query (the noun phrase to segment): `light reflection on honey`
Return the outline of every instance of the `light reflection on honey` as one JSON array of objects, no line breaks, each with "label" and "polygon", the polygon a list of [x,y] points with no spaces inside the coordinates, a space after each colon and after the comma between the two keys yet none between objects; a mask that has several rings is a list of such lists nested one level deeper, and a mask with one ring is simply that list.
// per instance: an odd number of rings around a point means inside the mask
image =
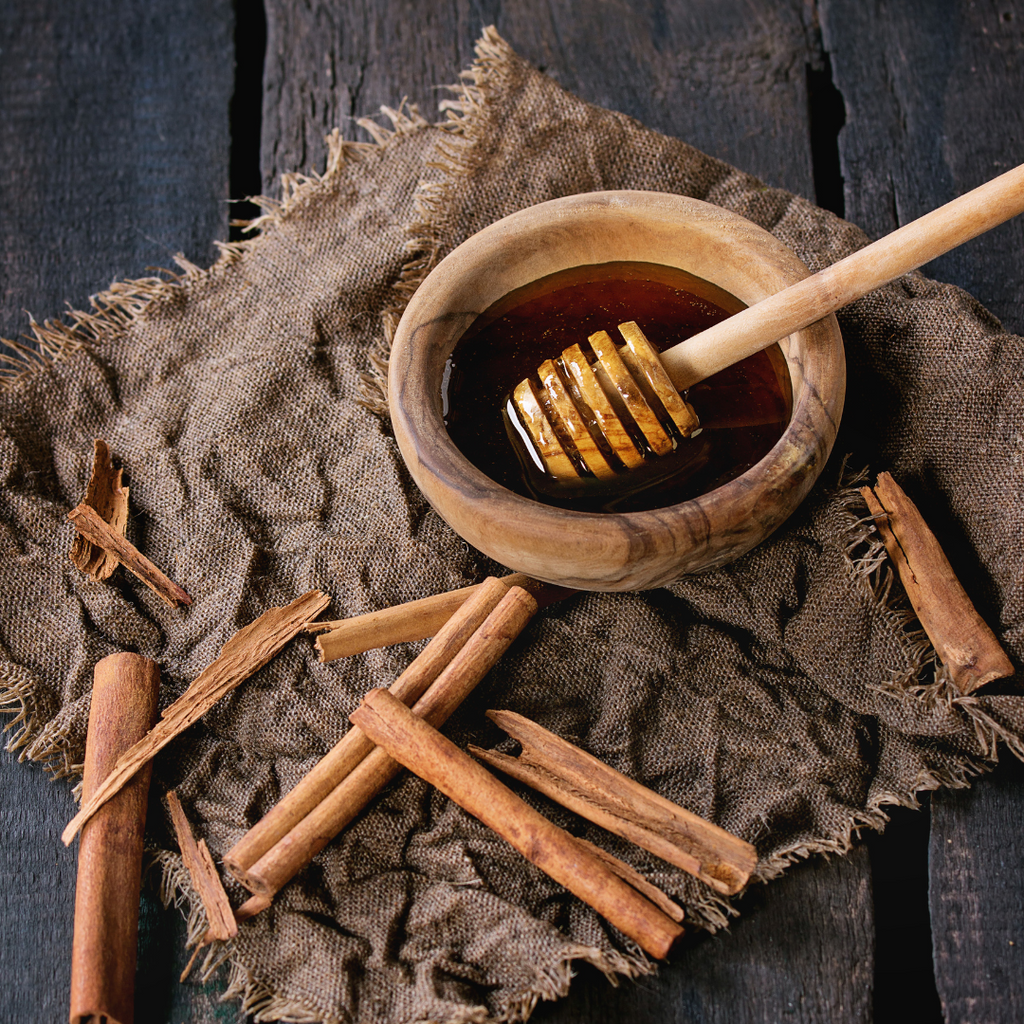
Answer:
[{"label": "light reflection on honey", "polygon": [[509,440],[504,407],[514,386],[574,343],[585,349],[588,336],[602,329],[617,337],[617,324],[634,319],[659,352],[740,310],[743,304],[716,287],[674,268],[642,263],[609,263],[564,271],[518,289],[481,315],[457,345],[445,371],[444,408],[449,435],[465,456],[488,476],[513,491],[556,506],[594,512],[624,512],[658,508],[677,503],[726,483],[757,463],[780,438],[790,415],[791,395],[784,359],[776,346],[759,353],[691,388],[686,396],[698,412],[703,430],[665,455],[647,457],[641,465],[607,479],[553,480],[518,442]]}]

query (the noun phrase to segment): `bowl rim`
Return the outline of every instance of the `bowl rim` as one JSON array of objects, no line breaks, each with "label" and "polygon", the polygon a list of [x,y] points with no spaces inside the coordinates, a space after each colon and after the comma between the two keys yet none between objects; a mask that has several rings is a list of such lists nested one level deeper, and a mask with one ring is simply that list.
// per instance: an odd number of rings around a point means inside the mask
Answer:
[{"label": "bowl rim", "polygon": [[[777,278],[779,288],[810,274],[804,263],[776,237],[740,215],[688,197],[665,193],[619,190],[563,197],[520,210],[473,235],[438,263],[413,295],[394,335],[389,366],[389,403],[395,436],[412,477],[437,512],[467,541],[497,561],[541,579],[582,589],[627,590],[662,585],[685,573],[707,569],[737,557],[779,526],[806,495],[831,451],[842,412],[845,389],[845,361],[839,327],[833,315],[791,336],[781,345],[793,382],[793,414],[779,441],[756,465],[714,490],[676,504],[640,512],[612,513],[577,512],[546,505],[501,487],[466,459],[451,441],[444,426],[440,386],[443,365],[455,343],[477,316],[503,295],[529,281],[564,267],[624,259],[618,252],[595,259],[555,259],[562,250],[585,256],[595,248],[602,228],[629,228],[649,239],[679,230],[722,250],[723,268],[720,280],[698,273],[740,299]],[[545,554],[511,558],[506,534],[511,529],[529,533],[530,543]],[[739,518],[756,527],[754,540],[724,536]],[[758,253],[758,261],[724,259],[751,247]],[[789,498],[777,509],[778,501],[763,503],[765,493]],[[486,275],[485,300],[478,297],[481,275]]]}]

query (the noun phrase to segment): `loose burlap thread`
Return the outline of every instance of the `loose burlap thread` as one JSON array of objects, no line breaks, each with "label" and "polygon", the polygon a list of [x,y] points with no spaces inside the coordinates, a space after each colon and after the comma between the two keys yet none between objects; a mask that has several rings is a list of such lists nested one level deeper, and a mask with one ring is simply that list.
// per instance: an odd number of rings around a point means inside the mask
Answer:
[{"label": "loose burlap thread", "polygon": [[[372,144],[345,144],[334,134],[324,176],[286,176],[283,201],[269,205],[253,241],[229,246],[211,270],[114,286],[91,311],[36,328],[43,354],[0,392],[0,562],[8,590],[0,627],[0,686],[17,725],[13,745],[65,775],[81,763],[93,664],[115,650],[135,650],[161,662],[168,704],[244,623],[315,586],[332,595],[331,617],[353,615],[467,584],[498,569],[454,535],[412,486],[382,415],[381,366],[401,305],[434,263],[472,232],[519,208],[570,193],[623,188],[678,192],[721,205],[768,228],[817,270],[867,241],[853,225],[623,116],[587,105],[524,63],[489,29],[441,127],[395,110]],[[899,598],[865,511],[835,458],[809,499],[776,536],[729,567],[642,595],[581,595],[540,615],[447,726],[453,740],[511,749],[482,711],[505,707],[533,718],[645,784],[756,844],[761,880],[815,851],[846,851],[857,828],[884,825],[884,807],[941,785],[961,785],[996,761],[999,741],[1023,756],[1024,704],[1014,684],[959,698]],[[358,1023],[514,1020],[566,990],[574,958],[629,976],[651,969],[641,952],[475,821],[415,778],[403,777],[205,966],[231,963],[228,990],[260,1016]],[[849,365],[847,416],[838,446],[854,468],[891,469],[952,539],[969,590],[1019,667],[1022,652],[1022,345],[964,292],[913,273],[855,303],[840,315]],[[399,645],[322,666],[301,638],[156,759],[156,787],[176,787],[199,834],[218,858],[335,743],[366,689],[391,683],[422,645]],[[122,572],[109,583],[88,582],[67,560],[73,531],[65,516],[85,492],[94,436],[106,439],[132,490],[131,539],[195,597],[190,610],[172,610]],[[724,923],[730,908],[697,880],[528,794],[552,818],[630,862],[711,928]],[[176,855],[159,851],[169,893],[187,887]]]}]

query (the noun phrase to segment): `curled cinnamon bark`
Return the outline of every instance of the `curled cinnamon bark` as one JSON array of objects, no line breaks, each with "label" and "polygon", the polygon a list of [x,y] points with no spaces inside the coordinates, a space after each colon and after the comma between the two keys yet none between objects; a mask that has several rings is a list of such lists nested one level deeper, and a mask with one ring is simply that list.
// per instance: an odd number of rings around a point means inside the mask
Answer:
[{"label": "curled cinnamon bark", "polygon": [[683,932],[682,927],[632,887],[576,839],[543,817],[463,751],[385,690],[374,690],[367,694],[362,704],[349,719],[398,762],[433,785],[504,838],[534,864],[595,909],[613,925],[653,956],[664,959]]},{"label": "curled cinnamon bark", "polygon": [[192,599],[180,586],[171,580],[130,542],[110,525],[89,505],[81,503],[68,514],[78,533],[94,545],[112,554],[129,571],[148,586],[172,607],[192,604]]},{"label": "curled cinnamon bark", "polygon": [[[84,827],[79,848],[71,974],[70,1024],[77,1024],[104,1020],[114,1024],[132,1024],[142,854],[150,774],[147,766]],[[95,665],[83,777],[83,800],[87,800],[113,767],[119,755],[145,734],[156,714],[160,671],[155,662],[136,654],[111,654]]]},{"label": "curled cinnamon bark", "polygon": [[[124,538],[128,517],[128,488],[122,486],[122,470],[114,468],[107,443],[100,439],[95,439],[93,464],[83,503],[95,510],[101,519],[108,524],[115,533]],[[70,554],[71,562],[94,581],[103,581],[110,577],[119,563],[118,556],[87,539],[82,533],[76,533]]]},{"label": "curled cinnamon bark", "polygon": [[470,746],[472,754],[584,817],[701,879],[721,894],[733,895],[746,885],[757,863],[757,851],[751,844],[661,796],[523,716],[507,711],[488,711],[488,717],[523,746],[519,758]]},{"label": "curled cinnamon bark", "polygon": [[225,941],[237,935],[237,923],[209,851],[204,840],[195,841],[191,828],[176,792],[172,790],[165,795],[184,864],[206,912],[210,936],[216,940]]},{"label": "curled cinnamon bark", "polygon": [[874,488],[864,486],[860,489],[891,560],[895,565],[915,613],[958,690],[965,695],[994,680],[1013,675],[1013,665],[992,631],[979,614],[956,576],[940,545],[916,506],[888,473],[880,473]]},{"label": "curled cinnamon bark", "polygon": [[[373,749],[299,822],[248,869],[238,870],[229,863],[229,869],[240,882],[255,893],[272,896],[300,870],[398,774],[401,766],[384,749]],[[537,609],[537,601],[523,589],[513,586],[468,638],[415,705],[412,712],[436,726],[444,723],[530,621]],[[358,744],[373,744],[360,730]],[[472,614],[468,602],[459,616]],[[493,580],[494,588],[504,590],[501,581]]]},{"label": "curled cinnamon bark", "polygon": [[237,633],[224,645],[218,658],[193,681],[183,695],[166,709],[158,723],[118,759],[109,774],[90,796],[62,833],[62,841],[68,845],[86,821],[165,746],[208,711],[215,703],[268,662],[300,631],[303,625],[327,606],[330,598],[318,591],[311,591],[284,607],[273,607]]}]

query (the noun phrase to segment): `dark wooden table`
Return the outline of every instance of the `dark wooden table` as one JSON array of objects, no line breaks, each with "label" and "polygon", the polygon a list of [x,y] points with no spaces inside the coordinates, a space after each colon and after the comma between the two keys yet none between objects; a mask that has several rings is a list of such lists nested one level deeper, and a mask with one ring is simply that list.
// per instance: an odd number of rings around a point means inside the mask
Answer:
[{"label": "dark wooden table", "polygon": [[[230,3],[226,1],[10,0],[0,7],[0,337],[22,335],[32,314],[49,317],[119,278],[144,276],[150,266],[169,266],[177,250],[201,265],[215,258],[212,239],[229,237],[230,199],[275,189],[280,172],[323,167],[323,133],[338,124],[348,139],[361,136],[353,120],[407,95],[429,114],[439,98],[434,85],[454,81],[483,25],[493,22],[519,52],[587,100],[617,109],[834,210],[878,236],[1024,159],[1024,2],[1018,0],[904,0],[887,4],[851,0],[465,0]],[[699,943],[653,977],[613,989],[584,970],[567,1001],[538,1009],[536,1019],[551,1022],[768,1022],[1009,1024],[1024,1018],[1024,769],[1005,754],[1001,767],[967,791],[935,793],[919,812],[897,809],[885,834],[867,838],[845,859],[815,859],[745,898],[745,914],[726,935]],[[73,811],[70,787],[6,753],[0,771],[0,1021],[66,1021],[75,857],[57,838]],[[183,961],[181,916],[144,896],[137,1022],[244,1020],[237,1005],[217,1006],[218,985],[176,984]],[[1024,335],[1024,223],[1006,225],[930,266],[930,274],[968,287],[1014,332]]]}]

